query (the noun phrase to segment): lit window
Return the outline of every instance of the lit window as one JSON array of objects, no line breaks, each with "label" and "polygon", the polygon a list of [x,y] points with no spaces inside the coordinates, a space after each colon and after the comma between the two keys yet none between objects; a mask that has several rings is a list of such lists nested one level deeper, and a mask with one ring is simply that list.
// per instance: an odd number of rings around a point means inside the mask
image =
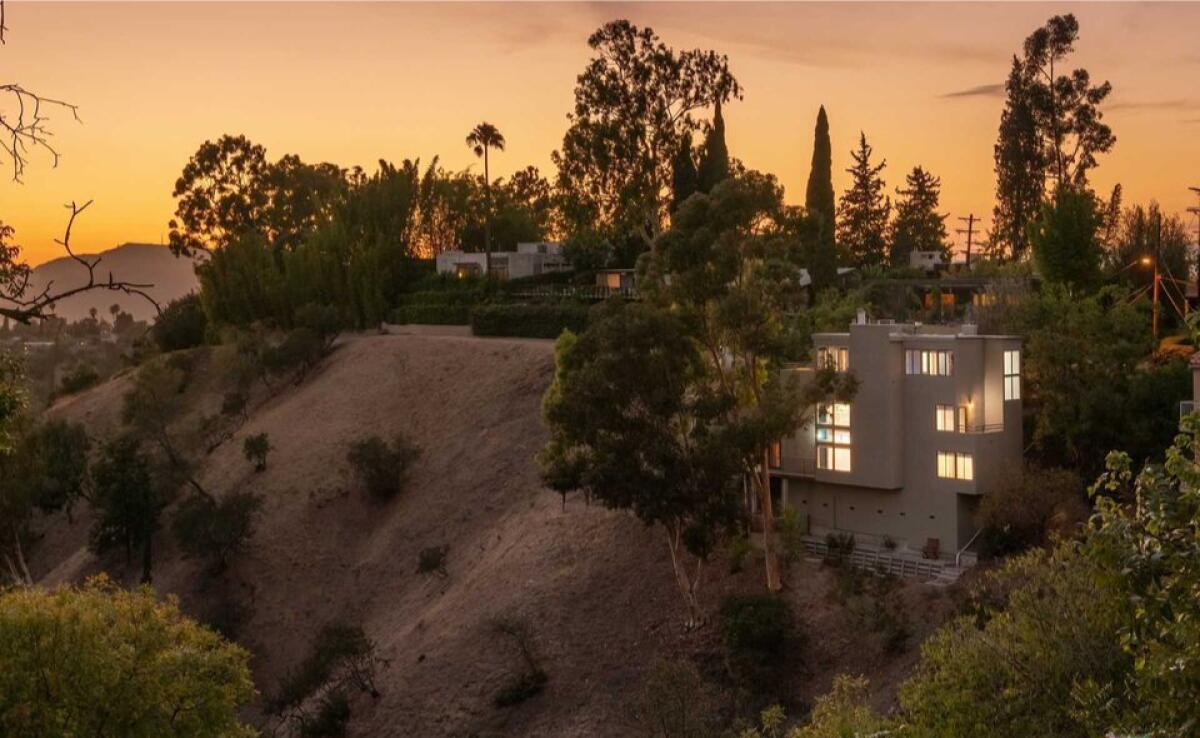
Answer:
[{"label": "lit window", "polygon": [[949,376],[953,374],[953,352],[946,350],[906,350],[906,373],[912,375],[922,375]]},{"label": "lit window", "polygon": [[940,478],[966,480],[973,480],[973,457],[969,454],[940,451],[937,454],[937,476]]},{"label": "lit window", "polygon": [[1004,400],[1016,400],[1020,399],[1020,351],[1016,350],[1005,351],[1003,355],[1004,363]]},{"label": "lit window", "polygon": [[959,406],[957,415],[958,417],[957,430],[961,433],[966,433],[968,430],[968,410],[967,406]]},{"label": "lit window", "polygon": [[844,347],[829,346],[829,347],[822,346],[817,348],[817,362],[819,368],[830,368],[836,371],[843,372],[848,370],[848,348]]},{"label": "lit window", "polygon": [[936,431],[951,432],[955,430],[955,410],[954,406],[948,405],[936,405]]},{"label": "lit window", "polygon": [[780,468],[782,464],[782,443],[777,441],[771,445],[769,452],[769,464],[770,468]]},{"label": "lit window", "polygon": [[846,472],[851,471],[851,450],[852,434],[850,429],[851,421],[850,405],[844,403],[818,404],[816,416],[817,464],[818,469]]}]

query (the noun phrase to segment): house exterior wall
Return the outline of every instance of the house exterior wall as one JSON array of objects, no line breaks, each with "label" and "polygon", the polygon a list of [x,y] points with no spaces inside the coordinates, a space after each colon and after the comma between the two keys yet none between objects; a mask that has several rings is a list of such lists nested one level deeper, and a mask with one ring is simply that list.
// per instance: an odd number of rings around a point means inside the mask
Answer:
[{"label": "house exterior wall", "polygon": [[[930,539],[937,539],[941,556],[952,558],[975,534],[974,514],[980,497],[1020,472],[1022,453],[1021,400],[1004,400],[1004,351],[1021,351],[1019,337],[975,335],[971,327],[955,328],[861,322],[852,325],[847,333],[818,334],[814,338],[815,347],[848,348],[848,369],[860,379],[859,391],[850,404],[850,470],[816,469],[816,427],[812,421],[781,444],[780,464],[773,472],[783,479],[783,502],[808,513],[812,532],[842,531],[877,539],[887,538],[917,551]],[[950,375],[907,373],[908,351],[951,352],[953,365]],[[971,456],[972,479],[944,478],[938,475],[939,452]],[[937,430],[938,405],[954,408],[952,430]],[[812,376],[811,366],[788,369],[802,382]]]},{"label": "house exterior wall", "polygon": [[[549,272],[570,270],[570,266],[563,254],[561,245],[553,242],[527,243],[518,244],[518,251],[495,251],[491,253],[491,261],[493,272],[504,278],[510,279],[534,276]],[[472,265],[481,274],[487,274],[487,254],[482,252],[466,252],[459,250],[451,250],[440,253],[436,256],[436,266],[438,274],[457,274],[460,265]]]}]

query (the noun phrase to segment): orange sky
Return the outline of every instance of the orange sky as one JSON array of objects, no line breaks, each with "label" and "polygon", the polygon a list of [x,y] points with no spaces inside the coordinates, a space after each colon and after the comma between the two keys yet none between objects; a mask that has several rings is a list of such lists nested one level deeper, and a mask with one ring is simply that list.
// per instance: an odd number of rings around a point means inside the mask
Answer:
[{"label": "orange sky", "polygon": [[533,163],[550,175],[550,152],[562,141],[575,78],[589,58],[586,35],[601,23],[620,16],[650,26],[675,47],[703,46],[726,53],[747,94],[727,109],[728,147],[749,166],[778,174],[793,202],[802,199],[811,151],[812,125],[819,103],[829,110],[835,156],[835,189],[842,191],[849,152],[860,128],[888,163],[885,175],[891,190],[916,163],[943,177],[943,209],[955,217],[972,212],[990,216],[993,188],[992,151],[1002,98],[989,91],[1002,82],[1024,37],[1054,12],[1075,12],[1083,36],[1073,61],[1115,86],[1105,113],[1119,140],[1092,179],[1101,192],[1121,181],[1128,203],[1156,198],[1171,212],[1196,203],[1186,187],[1200,185],[1200,4],[637,4],[50,3],[8,0],[9,43],[0,49],[0,79],[79,104],[82,125],[58,115],[54,131],[63,159],[56,170],[38,155],[21,185],[0,179],[0,219],[14,226],[29,259],[36,263],[59,254],[53,243],[65,221],[63,204],[73,199],[97,201],[78,226],[74,244],[95,251],[127,241],[157,242],[165,236],[174,179],[200,141],[239,132],[266,146],[272,159],[286,153],[349,165],[440,154],[445,165],[456,169],[476,163],[462,138],[482,118],[499,125],[509,149],[492,160],[496,175]]}]

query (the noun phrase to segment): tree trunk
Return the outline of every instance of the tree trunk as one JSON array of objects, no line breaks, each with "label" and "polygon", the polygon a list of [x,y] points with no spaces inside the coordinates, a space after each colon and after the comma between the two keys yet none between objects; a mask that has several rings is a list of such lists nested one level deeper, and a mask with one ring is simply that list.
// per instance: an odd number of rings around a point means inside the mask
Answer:
[{"label": "tree trunk", "polygon": [[486,274],[490,280],[492,274],[491,251],[491,232],[492,202],[490,187],[489,152],[485,145],[484,150],[485,178],[485,252]]},{"label": "tree trunk", "polygon": [[152,535],[147,534],[144,540],[142,550],[142,575],[141,582],[144,584],[151,584],[152,558]]},{"label": "tree trunk", "polygon": [[763,546],[767,589],[772,592],[779,592],[782,588],[778,560],[774,542],[774,519],[773,504],[770,492],[769,450],[764,450],[761,460],[761,471],[756,477],[762,524]]},{"label": "tree trunk", "polygon": [[682,524],[667,525],[668,544],[677,585],[688,609],[688,620],[684,623],[688,631],[700,626],[702,619],[697,592],[700,579],[702,562],[698,561],[695,576],[689,576],[683,561],[682,538]]}]

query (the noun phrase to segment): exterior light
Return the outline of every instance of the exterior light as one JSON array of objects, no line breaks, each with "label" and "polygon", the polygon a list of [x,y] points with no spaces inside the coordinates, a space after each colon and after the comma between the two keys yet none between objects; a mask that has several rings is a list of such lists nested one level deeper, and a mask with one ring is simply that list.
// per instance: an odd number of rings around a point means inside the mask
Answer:
[{"label": "exterior light", "polygon": [[1152,265],[1152,259],[1148,256],[1143,256],[1140,260],[1143,265],[1148,266]]}]

